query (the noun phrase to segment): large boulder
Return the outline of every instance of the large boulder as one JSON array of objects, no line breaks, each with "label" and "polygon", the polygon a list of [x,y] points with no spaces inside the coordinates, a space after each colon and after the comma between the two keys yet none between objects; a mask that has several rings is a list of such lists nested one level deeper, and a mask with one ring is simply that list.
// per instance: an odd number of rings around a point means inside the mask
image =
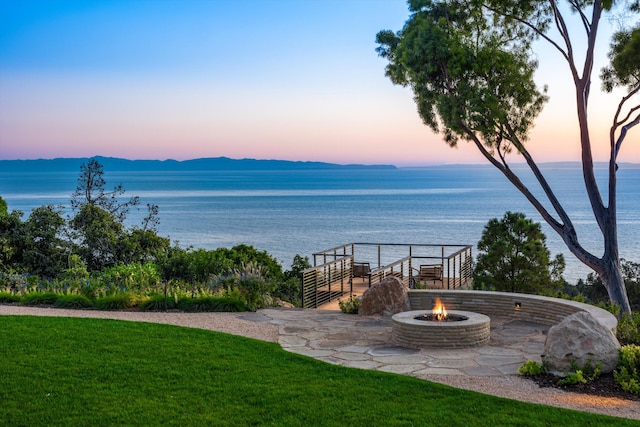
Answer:
[{"label": "large boulder", "polygon": [[381,315],[390,316],[399,312],[407,311],[410,309],[410,305],[406,286],[402,282],[401,280],[394,276],[389,276],[379,283],[366,290],[362,296],[358,314],[363,315]]},{"label": "large boulder", "polygon": [[572,372],[572,361],[581,369],[589,362],[594,368],[598,362],[602,362],[602,373],[610,373],[615,369],[619,359],[620,344],[613,332],[601,323],[588,312],[581,311],[566,317],[563,321],[549,329],[545,343],[543,359],[550,371],[556,373]]}]

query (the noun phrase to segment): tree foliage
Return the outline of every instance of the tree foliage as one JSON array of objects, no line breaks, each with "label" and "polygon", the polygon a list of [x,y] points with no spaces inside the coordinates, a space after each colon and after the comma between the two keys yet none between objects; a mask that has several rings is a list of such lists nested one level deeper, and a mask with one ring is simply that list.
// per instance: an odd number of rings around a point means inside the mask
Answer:
[{"label": "tree foliage", "polygon": [[[610,65],[602,69],[603,87],[608,92],[619,86],[626,91],[619,102],[610,131],[609,177],[605,200],[596,180],[593,164],[592,141],[587,115],[598,30],[603,14],[612,11],[613,1],[569,1],[563,4],[552,1],[455,0],[449,1],[409,0],[410,18],[398,33],[387,30],[377,33],[378,54],[388,60],[386,74],[392,82],[412,89],[420,117],[434,131],[443,133],[445,141],[452,146],[467,140],[522,193],[554,231],[558,233],[572,253],[601,277],[611,299],[626,311],[630,309],[620,270],[616,214],[617,159],[629,131],[640,122],[640,107],[637,96],[640,89],[640,26],[631,19],[640,11],[637,0],[627,4],[627,25],[615,34],[609,55]],[[603,247],[602,256],[589,252],[582,246],[573,222],[527,148],[529,132],[548,97],[546,87],[538,88],[534,79],[537,62],[533,47],[536,40],[543,40],[560,54],[575,85],[577,122],[585,188],[602,238]],[[529,189],[509,165],[514,157],[524,160],[536,179],[546,201]],[[577,54],[584,45],[584,55]]]},{"label": "tree foliage", "polygon": [[20,211],[13,211],[9,214],[6,202],[0,197],[0,267],[5,271],[10,271],[20,267],[22,263],[22,256],[24,249],[24,226],[21,220],[23,213]]},{"label": "tree foliage", "polygon": [[562,289],[563,282],[562,275],[564,268],[564,260],[561,254],[557,255],[555,259],[551,260],[549,251],[546,245],[546,237],[542,231],[540,225],[527,218],[521,213],[507,212],[501,220],[495,219],[490,220],[485,227],[481,239],[478,244],[479,253],[474,273],[474,287],[478,289],[491,289],[501,291],[530,293],[551,295]]},{"label": "tree foliage", "polygon": [[66,223],[62,215],[62,211],[51,205],[39,207],[33,210],[25,224],[25,247],[23,255],[23,262],[26,270],[38,275],[46,277],[54,277],[61,273],[66,266],[67,249],[68,245],[62,237],[64,228]]}]

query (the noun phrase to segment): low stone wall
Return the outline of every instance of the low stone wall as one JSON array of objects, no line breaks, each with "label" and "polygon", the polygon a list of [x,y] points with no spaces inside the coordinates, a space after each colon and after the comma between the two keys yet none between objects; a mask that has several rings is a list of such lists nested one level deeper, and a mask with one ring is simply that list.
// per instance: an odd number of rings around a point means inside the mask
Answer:
[{"label": "low stone wall", "polygon": [[603,309],[588,304],[562,299],[534,295],[500,292],[461,290],[409,290],[409,300],[412,310],[431,310],[437,296],[448,310],[456,310],[476,312],[489,316],[500,316],[540,323],[552,326],[562,321],[567,316],[582,310],[588,312],[613,332],[616,333],[617,321],[615,316]]}]

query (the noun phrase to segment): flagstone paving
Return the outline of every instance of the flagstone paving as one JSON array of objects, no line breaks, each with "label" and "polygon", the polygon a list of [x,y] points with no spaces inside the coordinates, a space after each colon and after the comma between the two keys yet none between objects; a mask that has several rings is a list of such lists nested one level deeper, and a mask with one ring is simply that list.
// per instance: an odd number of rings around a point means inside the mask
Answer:
[{"label": "flagstone paving", "polygon": [[370,369],[415,376],[423,378],[434,375],[500,376],[517,374],[518,367],[528,360],[540,361],[548,326],[501,317],[491,317],[491,337],[489,345],[457,349],[411,349],[394,345],[391,336],[391,317],[362,316],[334,311],[306,309],[264,309],[254,314],[242,317],[247,320],[270,323],[279,326],[279,343],[285,350],[315,358],[333,364],[364,369]]}]

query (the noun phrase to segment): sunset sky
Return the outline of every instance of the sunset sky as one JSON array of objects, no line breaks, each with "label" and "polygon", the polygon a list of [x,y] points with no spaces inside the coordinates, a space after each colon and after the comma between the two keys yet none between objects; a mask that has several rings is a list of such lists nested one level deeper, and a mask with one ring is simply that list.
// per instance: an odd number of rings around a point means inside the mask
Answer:
[{"label": "sunset sky", "polygon": [[[376,55],[375,35],[382,29],[400,30],[409,15],[405,0],[126,0],[92,1],[0,0],[0,159],[108,156],[135,159],[184,159],[216,157],[301,160],[410,166],[450,163],[485,163],[470,145],[453,150],[421,123],[410,90],[393,85],[384,75],[385,61]],[[531,149],[537,161],[579,160],[574,100],[567,66],[555,51],[539,50],[540,69],[537,75],[539,82],[549,85],[550,100],[531,135]],[[598,160],[607,160],[608,129],[620,95],[599,95],[599,81],[594,81],[590,113],[597,144],[594,151]],[[640,162],[640,137],[636,128],[628,137],[619,161]],[[607,21],[600,36],[596,77],[606,57],[611,29]]]}]

